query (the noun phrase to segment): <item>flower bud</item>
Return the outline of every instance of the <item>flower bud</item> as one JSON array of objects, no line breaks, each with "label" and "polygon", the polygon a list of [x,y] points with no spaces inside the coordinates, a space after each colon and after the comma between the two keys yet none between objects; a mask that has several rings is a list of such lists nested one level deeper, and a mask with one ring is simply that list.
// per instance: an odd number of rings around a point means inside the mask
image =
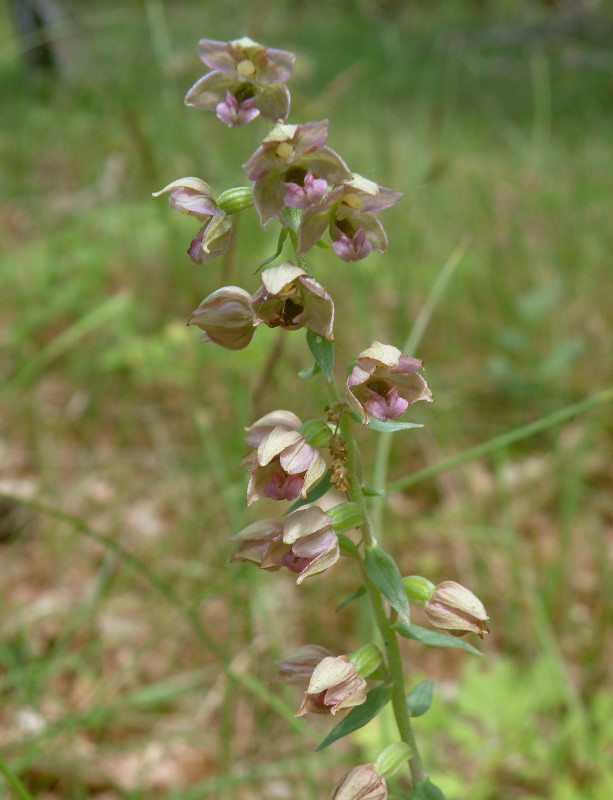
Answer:
[{"label": "flower bud", "polygon": [[435,626],[449,630],[455,635],[460,636],[467,632],[477,633],[481,639],[484,633],[490,633],[486,622],[489,618],[481,601],[471,592],[461,585],[453,581],[445,581],[437,586],[425,606],[425,612],[428,619]]},{"label": "flower bud", "polygon": [[204,299],[188,321],[188,325],[195,325],[203,330],[201,342],[211,341],[227,349],[236,350],[245,348],[250,342],[254,332],[254,318],[250,303],[250,296],[245,290],[234,286],[228,286],[217,290]]},{"label": "flower bud", "polygon": [[405,764],[412,754],[412,750],[408,744],[404,742],[398,741],[388,746],[379,754],[374,763],[375,768],[383,778],[389,778],[398,772]]},{"label": "flower bud", "polygon": [[408,600],[413,603],[420,606],[424,606],[432,595],[435,589],[435,585],[430,581],[424,577],[420,576],[408,576],[403,578],[403,582]]},{"label": "flower bud", "polygon": [[315,645],[305,645],[282,659],[277,661],[278,671],[277,679],[285,683],[291,684],[300,683],[308,683],[316,666],[325,658],[332,655],[326,648]]},{"label": "flower bud", "polygon": [[345,656],[324,658],[314,669],[304,700],[295,716],[301,716],[307,713],[326,714],[335,714],[341,710],[359,705],[366,700],[366,681],[358,675],[356,669],[350,660]]},{"label": "flower bud", "polygon": [[356,671],[361,678],[366,678],[374,672],[381,664],[383,659],[380,649],[373,643],[369,643],[360,648],[347,656],[356,669]]},{"label": "flower bud", "polygon": [[253,206],[253,193],[251,187],[233,187],[222,192],[217,199],[217,206],[227,214],[232,214],[244,210]]},{"label": "flower bud", "polygon": [[387,789],[384,779],[373,765],[367,764],[354,767],[342,777],[331,793],[329,800],[385,800],[388,796]]}]

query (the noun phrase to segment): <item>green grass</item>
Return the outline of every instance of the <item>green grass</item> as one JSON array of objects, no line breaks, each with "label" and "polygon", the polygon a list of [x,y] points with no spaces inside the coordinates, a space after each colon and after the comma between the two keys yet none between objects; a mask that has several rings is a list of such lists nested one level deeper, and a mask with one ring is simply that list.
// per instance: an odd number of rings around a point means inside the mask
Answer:
[{"label": "green grass", "polygon": [[[492,635],[483,645],[484,659],[405,642],[414,682],[435,680],[435,703],[415,725],[434,778],[451,800],[574,799],[610,796],[604,749],[611,734],[610,654],[606,636],[611,609],[605,529],[610,516],[610,402],[600,402],[516,441],[502,435],[604,392],[610,383],[607,290],[610,280],[611,63],[602,56],[601,23],[571,36],[530,38],[511,3],[504,18],[480,19],[459,2],[437,13],[390,4],[388,15],[368,2],[314,4],[229,2],[223,16],[209,3],[148,1],[81,10],[85,58],[77,81],[23,78],[5,7],[0,16],[0,80],[3,86],[0,341],[0,492],[11,497],[1,506],[0,796],[52,800],[288,797],[309,800],[326,796],[345,767],[368,760],[389,740],[389,720],[374,721],[363,734],[312,756],[330,721],[293,719],[297,693],[272,683],[273,659],[310,640],[344,653],[359,645],[369,623],[359,600],[336,614],[331,610],[355,589],[355,576],[343,565],[297,589],[289,577],[230,564],[231,534],[272,507],[245,510],[242,429],[255,417],[281,405],[312,418],[326,402],[322,387],[295,377],[311,360],[301,332],[284,337],[284,364],[266,372],[276,331],[258,330],[250,348],[233,354],[202,344],[185,323],[202,298],[223,283],[256,288],[255,266],[274,251],[276,230],[260,231],[251,212],[241,215],[236,249],[225,259],[197,268],[184,253],[195,226],[149,194],[180,175],[199,174],[219,190],[246,182],[240,168],[257,144],[258,130],[223,130],[212,117],[182,106],[183,92],[204,72],[194,49],[198,37],[231,38],[244,34],[298,52],[291,120],[330,118],[330,142],[357,171],[405,193],[404,202],[384,213],[390,252],[350,266],[319,250],[312,268],[337,302],[339,372],[373,337],[399,345],[405,340],[449,256],[465,241],[463,257],[439,298],[415,355],[424,358],[436,402],[409,415],[425,428],[394,435],[389,478],[406,486],[388,499],[382,537],[404,572],[458,580],[474,589],[491,613]],[[497,436],[496,445],[457,467],[440,471],[435,466]],[[367,471],[371,477],[376,437],[361,431]]]}]

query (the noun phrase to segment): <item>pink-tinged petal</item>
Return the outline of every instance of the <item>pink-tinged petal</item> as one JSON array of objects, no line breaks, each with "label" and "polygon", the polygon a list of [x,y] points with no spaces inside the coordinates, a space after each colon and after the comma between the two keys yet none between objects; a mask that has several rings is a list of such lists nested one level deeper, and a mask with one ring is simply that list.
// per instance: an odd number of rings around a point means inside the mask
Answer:
[{"label": "pink-tinged petal", "polygon": [[314,206],[319,205],[326,192],[328,185],[326,180],[322,178],[314,178],[310,170],[306,174],[302,187],[298,183],[286,182],[287,191],[285,197],[285,204],[290,207],[298,209],[306,209]]},{"label": "pink-tinged petal", "polygon": [[297,430],[302,426],[302,421],[293,412],[285,410],[276,410],[265,415],[257,420],[250,426],[246,428],[247,436],[245,436],[245,441],[251,448],[257,448],[263,438],[271,432],[276,427],[282,427],[291,430]]},{"label": "pink-tinged petal", "polygon": [[197,177],[186,177],[175,180],[151,196],[157,197],[170,192],[169,204],[180,212],[193,215],[200,219],[205,219],[214,214],[217,209],[217,205],[215,201],[215,195],[209,184]]},{"label": "pink-tinged petal", "polygon": [[301,152],[309,152],[316,149],[322,148],[326,141],[328,136],[329,123],[327,119],[322,121],[309,122],[296,126],[297,130],[292,138],[296,141],[297,146]]},{"label": "pink-tinged petal", "polygon": [[227,92],[232,90],[235,84],[234,80],[221,72],[218,71],[209,73],[198,80],[188,91],[185,97],[184,102],[187,106],[215,112],[217,105],[225,100]]},{"label": "pink-tinged petal", "polygon": [[[270,546],[268,542],[258,541],[244,541],[230,559],[231,562],[241,562],[246,561],[260,566],[263,558]],[[279,569],[281,565],[276,568]]]},{"label": "pink-tinged petal", "polygon": [[352,179],[345,182],[345,195],[342,202],[357,210],[364,212],[374,212],[382,210],[396,204],[402,197],[402,193],[380,186],[374,182],[354,172]]},{"label": "pink-tinged petal", "polygon": [[341,232],[339,237],[332,241],[332,247],[336,254],[345,262],[353,262],[361,260],[368,256],[372,250],[372,244],[367,239],[364,231],[357,231],[352,238]]},{"label": "pink-tinged petal", "polygon": [[328,340],[333,342],[334,306],[333,301],[324,288],[313,279],[308,276],[304,276],[299,279],[305,290],[301,293],[304,305],[304,323],[307,327]]},{"label": "pink-tinged petal", "polygon": [[401,397],[407,400],[409,405],[421,400],[429,402],[434,402],[432,393],[426,381],[423,376],[417,373],[412,373],[408,374],[392,374],[391,378],[398,390]]},{"label": "pink-tinged petal", "polygon": [[287,516],[283,524],[283,540],[287,543],[292,544],[304,537],[320,533],[331,528],[332,520],[330,516],[323,511],[317,506],[309,506],[308,508],[296,510]]},{"label": "pink-tinged petal", "polygon": [[388,796],[386,784],[384,780],[372,764],[356,766],[343,776],[334,788],[328,800],[385,800]]},{"label": "pink-tinged petal", "polygon": [[303,488],[303,478],[299,475],[286,475],[281,469],[277,469],[270,477],[264,488],[264,495],[272,499],[293,501],[299,497]]},{"label": "pink-tinged petal", "polygon": [[303,570],[295,582],[299,585],[307,578],[327,570],[337,561],[340,556],[338,538],[334,544],[319,556],[312,560]]},{"label": "pink-tinged petal", "polygon": [[347,176],[351,174],[346,164],[336,152],[327,146],[323,146],[316,149],[306,151],[299,161],[305,168],[310,169],[313,174],[318,177],[323,178],[331,185],[339,183],[345,180]]},{"label": "pink-tinged petal", "polygon": [[317,483],[325,473],[327,469],[326,463],[320,454],[316,451],[315,455],[304,477],[304,481],[301,493],[301,497],[306,498],[307,494],[311,487]]},{"label": "pink-tinged petal", "polygon": [[219,70],[230,77],[234,77],[236,63],[231,50],[230,43],[222,41],[203,39],[198,42],[199,57],[206,66],[213,70]]},{"label": "pink-tinged petal", "polygon": [[281,538],[283,534],[283,523],[274,519],[260,519],[248,525],[236,534],[231,537],[231,541],[261,541],[267,544],[277,538]]},{"label": "pink-tinged petal", "polygon": [[281,465],[286,472],[293,475],[305,473],[310,466],[317,452],[315,448],[310,445],[300,436],[301,440],[283,450],[279,456]]},{"label": "pink-tinged petal", "polygon": [[296,58],[295,54],[285,50],[270,48],[264,48],[263,52],[253,56],[253,59],[257,67],[258,79],[267,83],[272,83],[285,82],[290,78],[292,69]]},{"label": "pink-tinged petal", "polygon": [[260,112],[254,105],[254,98],[247,99],[240,103],[237,100],[230,92],[227,92],[225,100],[217,104],[216,109],[216,116],[229,127],[239,127],[247,124],[259,116]]},{"label": "pink-tinged petal", "polygon": [[259,86],[256,93],[254,100],[258,109],[260,110],[262,117],[270,121],[282,120],[286,118],[289,112],[290,106],[290,95],[289,91],[285,85],[281,83],[275,83],[271,85]]},{"label": "pink-tinged petal", "polygon": [[367,388],[368,395],[368,399],[364,402],[364,406],[367,412],[381,421],[396,420],[405,412],[408,407],[409,403],[405,398],[400,397],[396,388],[390,389],[384,396],[373,391]]},{"label": "pink-tinged petal", "polygon": [[286,683],[302,683],[309,680],[315,667],[322,659],[331,655],[327,649],[317,645],[306,645],[277,661],[278,673],[277,679]]},{"label": "pink-tinged petal", "polygon": [[257,450],[257,462],[260,466],[264,466],[268,464],[287,449],[297,444],[306,443],[303,436],[297,431],[278,426],[271,431],[268,435],[263,438]]}]

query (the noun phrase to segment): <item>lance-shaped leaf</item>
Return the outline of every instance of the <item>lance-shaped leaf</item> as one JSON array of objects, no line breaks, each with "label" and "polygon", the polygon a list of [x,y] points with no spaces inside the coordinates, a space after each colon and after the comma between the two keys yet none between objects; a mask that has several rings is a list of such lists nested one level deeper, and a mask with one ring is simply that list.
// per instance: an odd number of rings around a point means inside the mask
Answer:
[{"label": "lance-shaped leaf", "polygon": [[[359,598],[366,594],[367,588],[362,584],[358,589],[343,600],[335,609],[336,612],[340,610],[349,604],[354,600]],[[341,554],[345,554],[342,551],[342,546],[341,549]]]},{"label": "lance-shaped leaf", "polygon": [[379,590],[386,598],[402,619],[409,623],[410,613],[409,606],[401,575],[394,559],[387,553],[377,546],[366,548],[364,564],[367,575]]},{"label": "lance-shaped leaf", "polygon": [[389,701],[391,694],[391,689],[387,684],[383,684],[368,692],[365,701],[360,705],[355,707],[346,715],[344,719],[335,726],[316,749],[318,751],[322,750],[335,741],[357,730],[365,725],[377,715]]},{"label": "lance-shaped leaf", "polygon": [[466,650],[477,655],[482,655],[480,651],[468,643],[463,641],[457,637],[445,633],[441,633],[412,624],[407,624],[403,622],[399,622],[392,626],[398,633],[406,638],[412,639],[429,645],[441,647],[453,647]]},{"label": "lance-shaped leaf", "polygon": [[433,687],[433,682],[429,681],[422,681],[416,685],[406,697],[407,703],[412,717],[418,717],[426,713],[430,707],[432,701]]},{"label": "lance-shaped leaf", "polygon": [[308,328],[306,335],[307,343],[311,352],[322,371],[327,381],[331,382],[333,378],[334,354],[334,348],[333,343]]},{"label": "lance-shaped leaf", "polygon": [[420,428],[424,426],[422,424],[406,422],[400,422],[391,420],[387,421],[383,421],[379,420],[374,417],[371,417],[369,424],[370,429],[382,432],[387,432],[389,433],[414,428]]}]

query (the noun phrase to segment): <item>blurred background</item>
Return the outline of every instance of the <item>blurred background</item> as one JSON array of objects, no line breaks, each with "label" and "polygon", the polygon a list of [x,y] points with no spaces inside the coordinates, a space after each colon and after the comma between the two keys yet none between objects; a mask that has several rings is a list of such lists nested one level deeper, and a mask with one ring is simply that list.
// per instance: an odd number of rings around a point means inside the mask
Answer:
[{"label": "blurred background", "polygon": [[[449,258],[462,253],[418,349],[437,403],[416,408],[408,417],[426,427],[394,435],[391,476],[395,480],[599,392],[610,382],[611,189],[613,69],[613,12],[605,0],[321,0],[171,0],[31,0],[0,2],[0,237],[0,406],[0,796],[49,800],[324,798],[347,767],[370,760],[393,734],[386,716],[315,756],[312,749],[331,727],[329,719],[293,720],[298,692],[272,683],[275,659],[310,641],[340,653],[357,648],[369,626],[368,610],[358,601],[335,613],[335,606],[356,588],[355,576],[343,562],[297,589],[288,573],[266,574],[249,565],[230,565],[231,535],[255,518],[276,513],[272,506],[244,509],[243,427],[268,410],[284,406],[309,419],[326,403],[321,387],[296,376],[312,362],[302,336],[259,329],[249,349],[234,353],[203,344],[185,323],[202,298],[225,283],[257,289],[256,266],[275,251],[277,230],[258,228],[254,211],[240,214],[237,246],[225,258],[197,267],[184,252],[199,225],[149,195],[179,176],[200,175],[218,191],[246,182],[240,166],[260,143],[261,126],[228,130],[210,114],[182,106],[184,93],[206,70],[197,57],[197,39],[252,38],[296,53],[290,122],[330,118],[329,144],[359,173],[404,193],[403,201],[382,215],[390,240],[389,254],[346,265],[323,249],[313,255],[313,272],[336,299],[338,374],[374,338],[401,346]],[[390,496],[382,537],[405,573],[459,581],[475,591],[490,611],[492,634],[481,646],[483,657],[407,643],[410,683],[435,680],[434,706],[414,723],[427,765],[449,800],[598,800],[613,796],[611,659],[611,582],[610,405],[603,404],[562,424]],[[360,433],[368,466],[376,435]]]}]

